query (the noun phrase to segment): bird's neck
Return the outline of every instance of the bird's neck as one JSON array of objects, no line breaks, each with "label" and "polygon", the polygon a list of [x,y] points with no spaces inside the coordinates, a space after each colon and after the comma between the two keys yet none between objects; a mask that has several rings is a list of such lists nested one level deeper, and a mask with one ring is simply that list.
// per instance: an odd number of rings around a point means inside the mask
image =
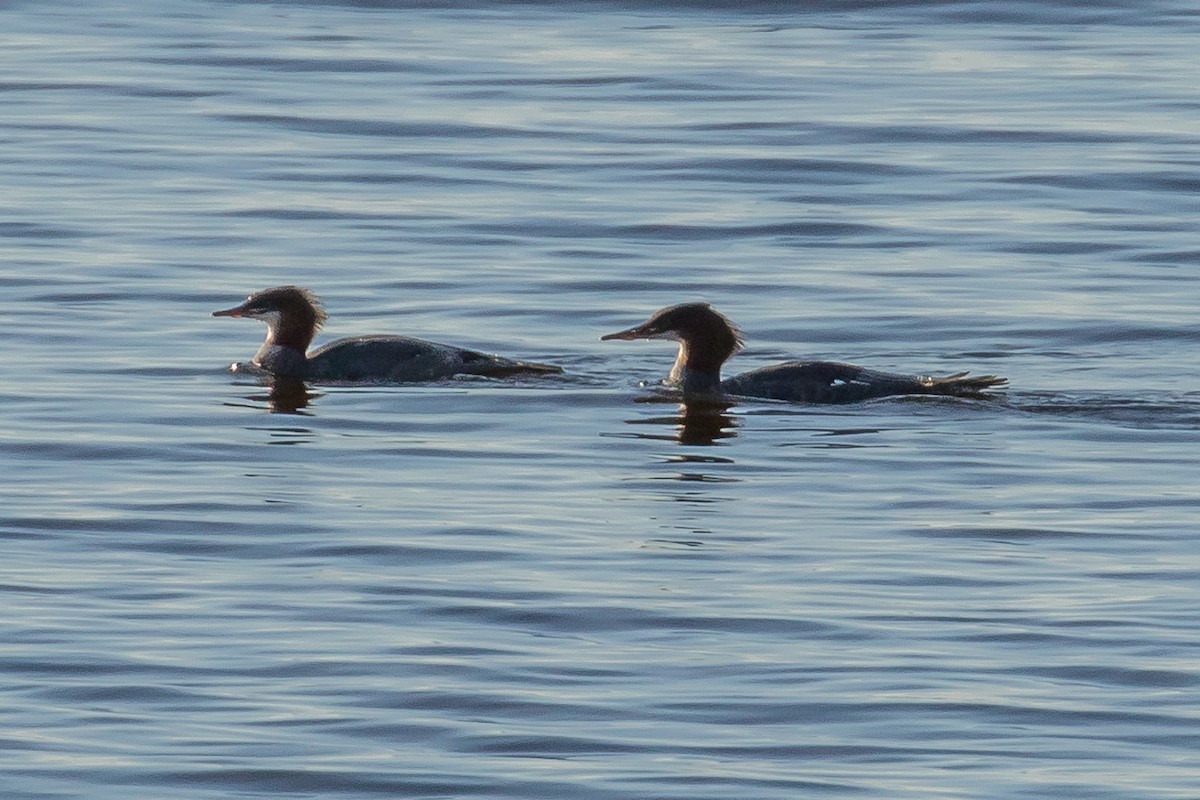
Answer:
[{"label": "bird's neck", "polygon": [[280,314],[276,313],[263,320],[267,323],[268,329],[265,344],[289,347],[297,350],[302,353],[306,352],[316,332],[316,327],[310,315],[304,315],[293,313]]},{"label": "bird's neck", "polygon": [[303,378],[307,368],[306,351],[315,333],[310,326],[285,319],[269,321],[266,339],[254,359],[255,364],[276,375]]},{"label": "bird's neck", "polygon": [[723,349],[710,343],[681,340],[678,354],[668,379],[669,384],[677,387],[686,394],[707,394],[719,391],[721,366],[731,353],[733,349]]}]

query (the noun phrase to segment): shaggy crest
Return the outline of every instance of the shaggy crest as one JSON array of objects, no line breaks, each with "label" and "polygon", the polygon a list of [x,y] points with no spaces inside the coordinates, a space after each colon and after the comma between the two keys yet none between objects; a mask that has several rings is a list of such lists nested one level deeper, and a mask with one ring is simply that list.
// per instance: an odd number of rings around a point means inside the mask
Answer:
[{"label": "shaggy crest", "polygon": [[320,329],[329,317],[318,297],[310,290],[306,288],[292,285],[288,285],[265,290],[257,293],[248,298],[247,305],[274,307],[286,305],[303,305],[308,307],[312,312],[314,330]]}]

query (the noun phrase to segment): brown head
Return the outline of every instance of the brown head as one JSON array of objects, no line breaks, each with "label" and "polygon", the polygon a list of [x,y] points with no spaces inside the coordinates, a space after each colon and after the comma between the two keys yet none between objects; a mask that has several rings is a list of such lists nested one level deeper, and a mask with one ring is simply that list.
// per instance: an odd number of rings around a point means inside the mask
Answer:
[{"label": "brown head", "polygon": [[697,302],[677,305],[662,309],[652,315],[645,323],[623,331],[603,336],[603,340],[668,339],[680,342],[680,352],[671,378],[676,381],[685,367],[689,370],[718,377],[721,365],[743,345],[740,331],[733,323],[706,303]]},{"label": "brown head", "polygon": [[213,316],[260,319],[269,326],[265,347],[273,345],[295,348],[303,354],[327,316],[318,299],[307,289],[290,285],[268,289],[252,294],[240,305],[229,309],[213,312]]}]

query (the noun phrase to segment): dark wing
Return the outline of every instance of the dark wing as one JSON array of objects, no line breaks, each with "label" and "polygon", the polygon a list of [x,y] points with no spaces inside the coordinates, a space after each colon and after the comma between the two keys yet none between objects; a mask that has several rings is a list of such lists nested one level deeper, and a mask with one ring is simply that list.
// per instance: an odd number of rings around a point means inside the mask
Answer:
[{"label": "dark wing", "polygon": [[470,350],[409,337],[388,335],[346,338],[337,340],[317,349],[309,355],[309,379],[354,382],[422,382],[442,380],[460,374],[501,376],[523,373],[560,372],[557,367],[519,362]]},{"label": "dark wing", "polygon": [[880,397],[917,394],[936,395],[976,396],[987,389],[1003,385],[1006,380],[992,376],[968,377],[963,373],[942,377],[930,377],[883,372],[843,363],[815,361],[811,362],[795,361],[747,372],[722,382],[722,388],[727,394],[808,403],[849,403]]}]

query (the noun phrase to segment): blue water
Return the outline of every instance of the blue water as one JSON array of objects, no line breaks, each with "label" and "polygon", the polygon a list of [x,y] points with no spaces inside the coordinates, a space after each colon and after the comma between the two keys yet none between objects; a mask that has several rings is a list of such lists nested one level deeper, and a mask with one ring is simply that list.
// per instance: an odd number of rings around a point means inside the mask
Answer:
[{"label": "blue water", "polygon": [[[0,796],[7,798],[550,798],[676,800],[744,798],[1200,798],[1200,488],[1195,464],[1200,435],[1197,305],[1200,259],[1200,12],[1189,2],[702,3],[100,2],[81,4],[4,2],[0,30],[0,283],[6,356],[0,363]],[[749,343],[731,372],[807,355],[911,373],[1002,373],[1013,387],[999,400],[894,399],[838,408],[745,401],[719,413],[687,408],[653,390],[675,356],[667,342],[598,342],[668,304],[706,299],[741,324]],[[262,325],[208,315],[281,282],[311,286],[332,315],[324,337],[397,332],[564,366],[563,377],[388,387],[322,387],[286,399],[225,368],[258,349]]]}]

